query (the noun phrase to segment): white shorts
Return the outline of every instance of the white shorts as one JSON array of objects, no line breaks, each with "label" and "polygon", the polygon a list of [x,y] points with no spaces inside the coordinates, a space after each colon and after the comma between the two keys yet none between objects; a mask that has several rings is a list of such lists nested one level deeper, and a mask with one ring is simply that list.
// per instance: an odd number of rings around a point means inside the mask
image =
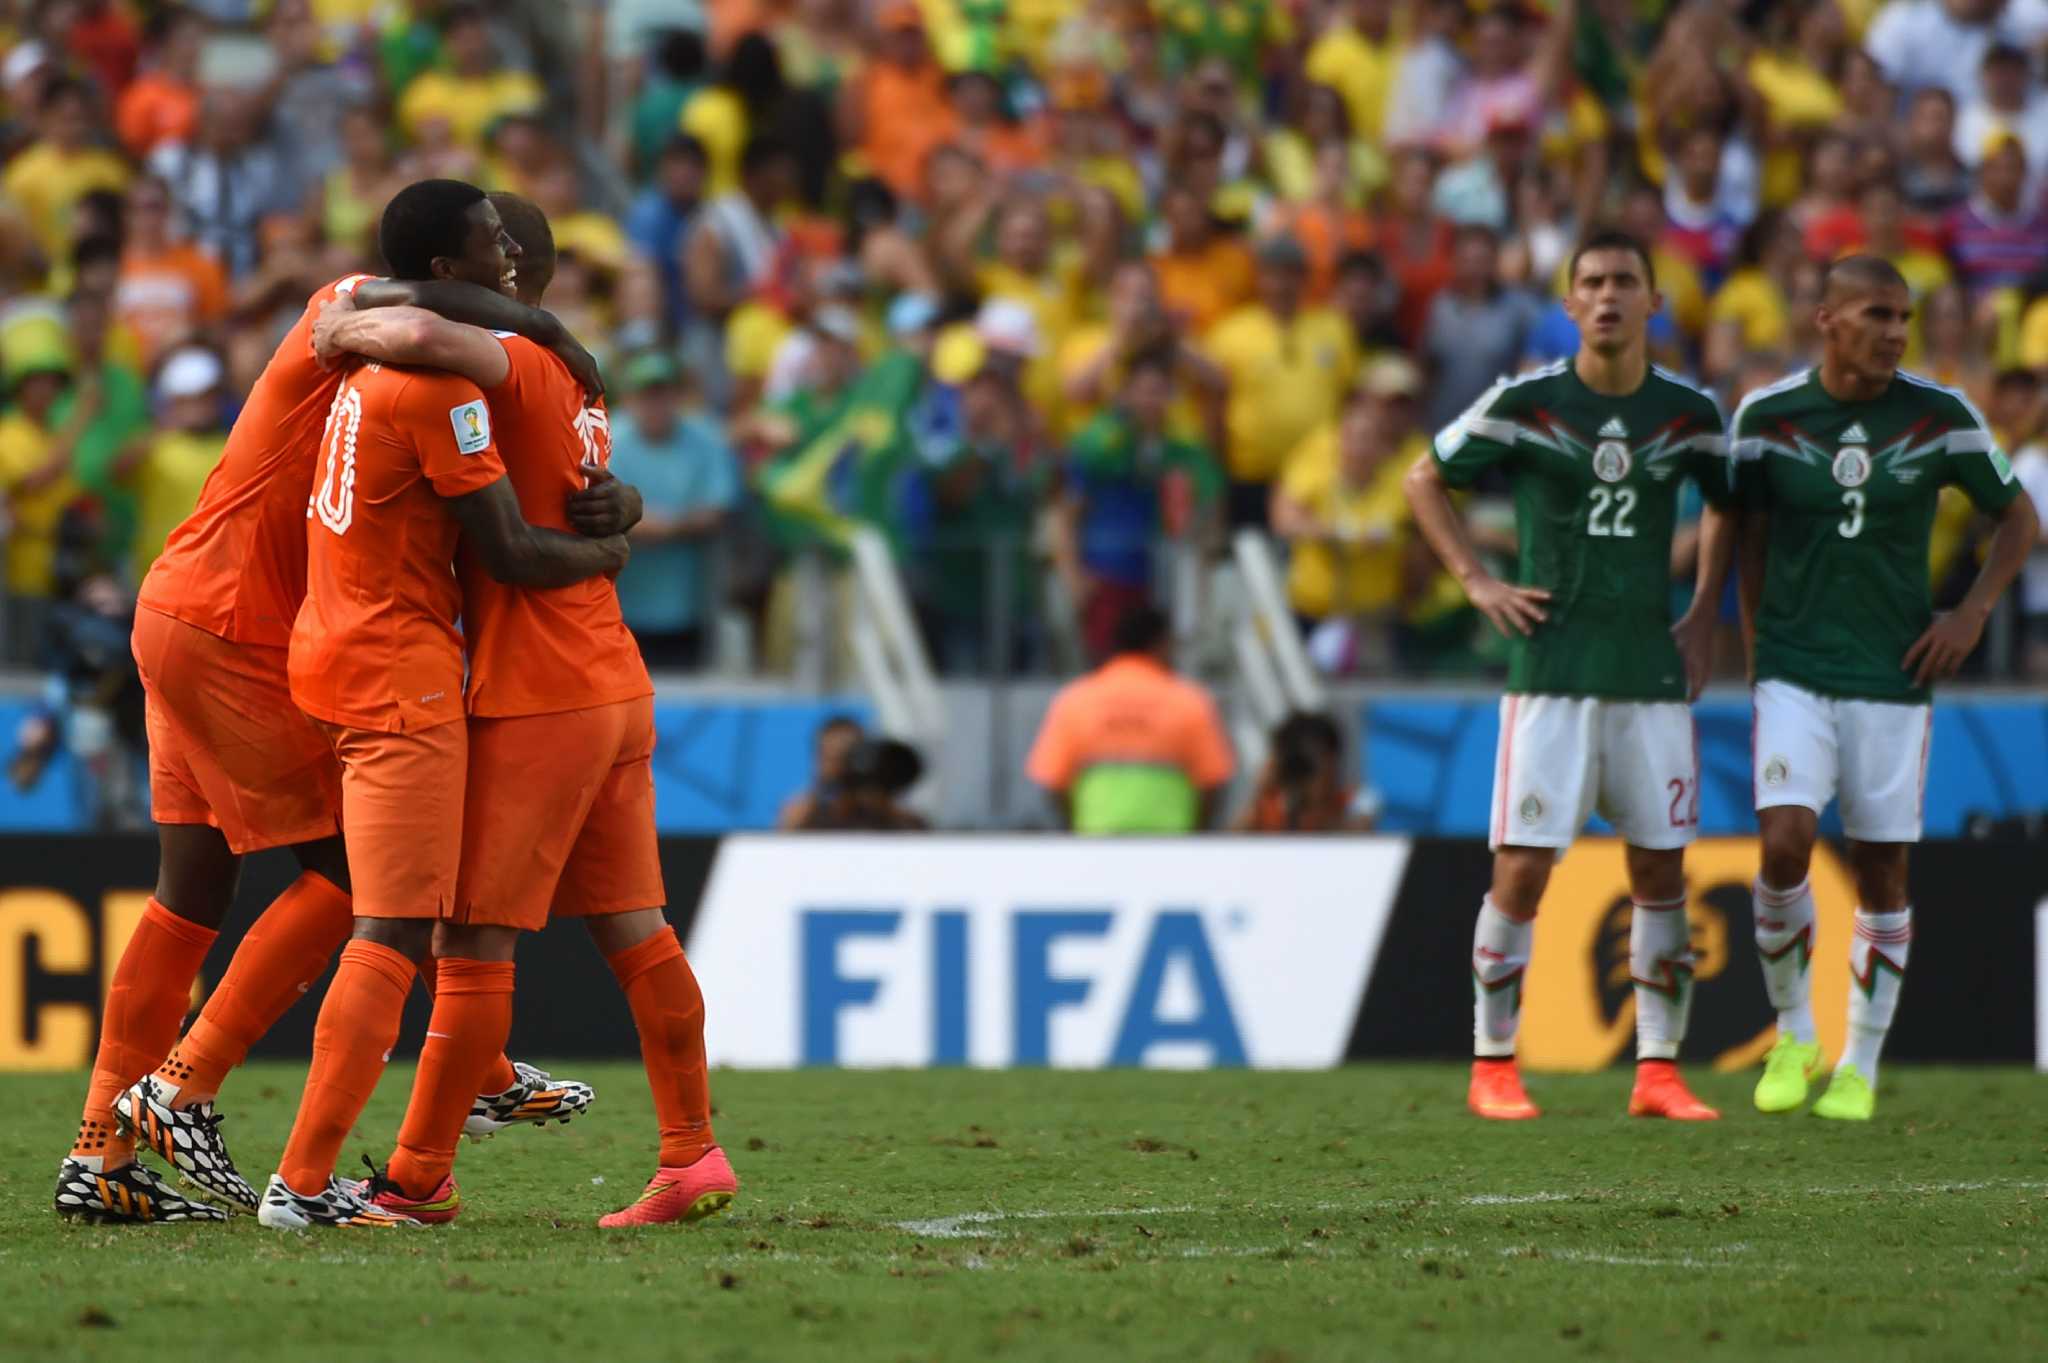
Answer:
[{"label": "white shorts", "polygon": [[1699,818],[1698,749],[1691,711],[1685,703],[1622,701],[1567,696],[1509,694],[1502,699],[1489,846],[1568,847],[1596,808],[1630,845],[1650,849],[1677,849],[1694,842]]},{"label": "white shorts", "polygon": [[1753,781],[1756,808],[1799,806],[1819,813],[1838,796],[1844,833],[1855,841],[1913,843],[1921,839],[1932,716],[1932,705],[1829,698],[1781,680],[1765,680],[1754,686]]}]

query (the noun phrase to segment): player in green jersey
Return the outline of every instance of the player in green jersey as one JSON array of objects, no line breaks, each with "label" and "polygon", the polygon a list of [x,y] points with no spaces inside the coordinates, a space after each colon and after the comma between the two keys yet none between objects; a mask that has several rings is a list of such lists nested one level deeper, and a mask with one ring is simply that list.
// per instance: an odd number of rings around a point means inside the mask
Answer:
[{"label": "player in green jersey", "polygon": [[[1822,1062],[1808,991],[1815,908],[1807,877],[1820,811],[1837,796],[1859,898],[1851,955],[1848,1043],[1815,1114],[1855,1120],[1872,1116],[1879,1053],[1894,1012],[1913,931],[1907,892],[1908,848],[1920,839],[1933,681],[1953,674],[1975,648],[1996,601],[2023,565],[2039,530],[2036,512],[1980,415],[1962,393],[1898,369],[1912,311],[1908,286],[1889,262],[1861,255],[1831,266],[1818,313],[1822,363],[1748,395],[1733,421],[1742,547],[1745,621],[1753,626],[1755,690],[1754,790],[1763,846],[1761,875],[1755,889],[1755,935],[1779,1032],[1754,1100],[1771,1113],[1799,1107]],[[1953,482],[1998,524],[1973,587],[1956,610],[1936,616],[1930,608],[1929,541],[1941,488]]]},{"label": "player in green jersey", "polygon": [[[1693,965],[1681,859],[1698,823],[1698,750],[1689,705],[1708,672],[1715,609],[1733,557],[1735,522],[1721,511],[1732,490],[1722,419],[1712,397],[1648,363],[1646,325],[1660,303],[1646,249],[1624,233],[1602,233],[1583,243],[1571,260],[1566,307],[1583,337],[1576,358],[1498,383],[1442,434],[1407,477],[1407,492],[1423,534],[1478,608],[1510,639],[1510,671],[1502,709],[1489,842],[1495,853],[1491,890],[1481,905],[1474,941],[1475,1055],[1468,1105],[1484,1118],[1512,1119],[1538,1116],[1521,1084],[1514,1058],[1523,978],[1539,903],[1555,860],[1597,806],[1625,838],[1633,907],[1630,956],[1637,1008],[1638,1072],[1630,1113],[1697,1120],[1719,1115],[1688,1092],[1674,1066],[1691,1002]],[[1506,471],[1514,487],[1520,561],[1512,583],[1491,576],[1476,555],[1448,494],[1493,466]],[[1707,499],[1695,606],[1675,625],[1669,613],[1669,565],[1680,488],[1687,476],[1696,479]]]}]

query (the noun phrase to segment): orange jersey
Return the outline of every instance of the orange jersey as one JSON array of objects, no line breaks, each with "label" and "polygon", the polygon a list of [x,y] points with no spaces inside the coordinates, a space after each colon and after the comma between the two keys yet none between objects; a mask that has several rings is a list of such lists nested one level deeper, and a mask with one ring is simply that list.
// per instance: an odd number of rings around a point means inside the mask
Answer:
[{"label": "orange jersey", "polygon": [[340,373],[322,369],[314,359],[309,333],[322,303],[374,277],[357,273],[318,289],[259,377],[193,512],[172,532],[142,584],[138,603],[231,641],[284,648],[305,590],[307,502],[322,429],[340,382]]},{"label": "orange jersey", "polygon": [[476,491],[504,476],[505,468],[492,435],[490,412],[474,383],[449,374],[369,363],[351,370],[338,388],[320,445],[317,486],[300,514],[306,521],[306,592],[290,640],[288,668],[292,699],[315,719],[370,730],[411,732],[462,718],[463,661],[458,622],[463,598],[452,568],[460,527],[443,500]]},{"label": "orange jersey", "polygon": [[[603,706],[652,694],[652,684],[636,643],[625,625],[612,580],[599,576],[569,586],[545,590],[507,586],[492,579],[469,549],[458,560],[464,598],[463,629],[469,656],[468,709],[474,716],[499,717],[545,714]],[[523,337],[501,337],[511,365],[507,378],[487,395],[502,438],[501,454],[527,523],[569,533],[566,498],[586,485],[580,465],[609,463],[610,439],[605,407],[585,408],[582,389],[556,355]]]}]

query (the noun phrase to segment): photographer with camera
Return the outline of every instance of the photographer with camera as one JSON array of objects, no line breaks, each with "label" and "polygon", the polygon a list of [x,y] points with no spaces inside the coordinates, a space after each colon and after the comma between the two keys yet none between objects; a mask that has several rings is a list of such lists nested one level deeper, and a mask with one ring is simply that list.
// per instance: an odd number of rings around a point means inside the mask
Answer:
[{"label": "photographer with camera", "polygon": [[1294,712],[1285,717],[1271,735],[1269,756],[1260,773],[1254,796],[1230,826],[1232,832],[1255,833],[1312,832],[1368,832],[1374,828],[1378,807],[1377,793],[1368,786],[1353,786],[1345,780],[1343,737],[1335,721],[1320,713]]}]

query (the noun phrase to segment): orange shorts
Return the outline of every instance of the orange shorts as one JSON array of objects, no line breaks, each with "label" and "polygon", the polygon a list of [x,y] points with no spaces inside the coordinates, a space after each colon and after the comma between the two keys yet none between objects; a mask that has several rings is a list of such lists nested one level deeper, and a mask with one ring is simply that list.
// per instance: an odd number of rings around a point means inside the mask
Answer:
[{"label": "orange shorts", "polygon": [[339,831],[342,773],[327,739],[290,699],[284,648],[236,643],[145,607],[137,612],[131,644],[144,687],[152,817],[158,824],[204,824],[218,828],[237,854],[331,837]]},{"label": "orange shorts", "polygon": [[460,856],[467,749],[466,724],[457,720],[410,732],[391,732],[320,722],[341,765],[342,812],[355,913],[359,917],[411,919],[450,917]]},{"label": "orange shorts", "polygon": [[533,716],[470,720],[468,783],[455,921],[539,930],[551,915],[594,916],[666,905],[655,827],[651,760],[655,739],[651,696],[587,709]]}]

